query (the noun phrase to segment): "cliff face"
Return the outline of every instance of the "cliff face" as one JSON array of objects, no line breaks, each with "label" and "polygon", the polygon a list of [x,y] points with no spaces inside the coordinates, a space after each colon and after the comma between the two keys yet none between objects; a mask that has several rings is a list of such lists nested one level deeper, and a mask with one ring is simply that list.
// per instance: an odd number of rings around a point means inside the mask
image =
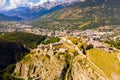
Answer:
[{"label": "cliff face", "polygon": [[38,49],[36,49],[30,54],[25,57],[24,57],[22,61],[16,64],[16,67],[12,75],[13,77],[18,79],[21,78],[27,80],[111,80],[107,78],[106,74],[102,71],[90,61],[84,56],[78,48],[68,40],[64,42],[65,43],[43,46]]},{"label": "cliff face", "polygon": [[[74,60],[68,59],[66,60],[65,61],[65,56],[61,55],[62,57],[62,61],[61,59],[57,59],[53,54],[53,56],[47,55],[31,55],[31,57],[30,61],[21,61],[21,62],[16,64],[16,68],[13,74],[16,78],[22,78],[26,80],[30,79],[35,80],[107,80],[107,78],[105,77],[96,70],[98,69],[95,69],[90,65],[89,64],[85,58],[82,59],[80,55],[77,55],[77,56],[72,59]],[[70,54],[69,57],[71,56],[72,57]],[[67,60],[68,60],[70,61],[68,62]],[[40,58],[37,58],[38,57]]]}]

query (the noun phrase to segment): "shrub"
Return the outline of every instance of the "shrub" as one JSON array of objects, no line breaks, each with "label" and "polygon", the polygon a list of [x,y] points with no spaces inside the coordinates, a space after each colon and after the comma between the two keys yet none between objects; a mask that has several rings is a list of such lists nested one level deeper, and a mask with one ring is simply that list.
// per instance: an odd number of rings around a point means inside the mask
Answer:
[{"label": "shrub", "polygon": [[93,48],[94,46],[91,44],[89,44],[86,48],[86,50],[89,50]]}]

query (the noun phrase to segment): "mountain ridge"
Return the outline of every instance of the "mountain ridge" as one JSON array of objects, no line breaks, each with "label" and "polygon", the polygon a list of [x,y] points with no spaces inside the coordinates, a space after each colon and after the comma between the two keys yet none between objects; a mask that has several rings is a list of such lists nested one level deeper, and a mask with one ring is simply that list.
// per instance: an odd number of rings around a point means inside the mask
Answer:
[{"label": "mountain ridge", "polygon": [[[29,20],[34,19],[40,17],[49,13],[51,13],[55,11],[56,11],[56,7],[58,7],[57,10],[59,10],[67,6],[73,2],[77,0],[74,0],[70,2],[68,1],[66,2],[62,1],[64,2],[60,1],[56,0],[57,1],[48,1],[43,3],[43,4],[31,7],[20,7],[8,10],[2,11],[0,13],[3,14],[7,15],[8,16],[14,16],[14,15],[19,17],[23,19],[24,20]],[[59,7],[60,6],[62,7]]]},{"label": "mountain ridge", "polygon": [[[70,5],[58,11],[56,11],[51,14],[46,15],[39,18],[39,19],[35,21],[34,20],[32,24],[37,27],[44,26],[47,28],[53,28],[58,29],[62,27],[64,28],[71,29],[71,28],[74,29],[88,29],[86,28],[92,29],[100,26],[109,25],[115,25],[119,24],[120,19],[119,12],[120,14],[119,6],[120,8],[119,4],[120,2],[119,0],[113,1],[115,0],[94,0],[96,1],[91,0],[87,0],[83,2],[77,2],[73,3]],[[42,23],[44,22],[48,24],[46,24]],[[55,24],[55,22],[57,23],[59,24]]]}]

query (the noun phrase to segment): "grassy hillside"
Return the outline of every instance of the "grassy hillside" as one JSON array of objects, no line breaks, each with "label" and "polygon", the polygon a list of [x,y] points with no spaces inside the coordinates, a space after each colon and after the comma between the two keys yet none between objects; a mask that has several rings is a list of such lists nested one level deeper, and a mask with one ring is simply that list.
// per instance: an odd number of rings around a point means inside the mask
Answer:
[{"label": "grassy hillside", "polygon": [[120,8],[119,10],[120,4],[119,6],[120,2],[119,0],[110,0],[106,2],[103,1],[105,0],[95,0],[94,2],[90,0],[85,1],[87,2],[81,2],[83,3],[77,2],[79,3],[74,3],[71,5],[63,9],[57,11],[51,14],[44,16],[41,18],[40,18],[32,23],[33,26],[36,27],[48,28],[57,29],[62,28],[69,29],[73,28],[71,29],[81,29],[96,28],[102,25],[115,25],[120,24],[119,21],[120,23]]},{"label": "grassy hillside", "polygon": [[109,76],[114,78],[114,76],[120,76],[120,66],[119,61],[117,57],[118,56],[118,52],[114,51],[113,53],[109,53],[105,51],[97,49],[92,49],[88,51],[88,54],[87,54],[91,61],[93,62],[102,70]]}]

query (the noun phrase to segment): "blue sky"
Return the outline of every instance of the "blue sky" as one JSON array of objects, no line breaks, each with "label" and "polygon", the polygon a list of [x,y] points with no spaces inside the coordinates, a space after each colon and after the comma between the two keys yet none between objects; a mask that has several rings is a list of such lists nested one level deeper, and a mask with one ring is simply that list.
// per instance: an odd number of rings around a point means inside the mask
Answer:
[{"label": "blue sky", "polygon": [[[0,10],[9,9],[11,9],[23,6],[30,6],[28,7],[36,6],[48,1],[56,1],[54,0],[0,0]],[[59,0],[57,1],[61,1],[63,0]]]}]

